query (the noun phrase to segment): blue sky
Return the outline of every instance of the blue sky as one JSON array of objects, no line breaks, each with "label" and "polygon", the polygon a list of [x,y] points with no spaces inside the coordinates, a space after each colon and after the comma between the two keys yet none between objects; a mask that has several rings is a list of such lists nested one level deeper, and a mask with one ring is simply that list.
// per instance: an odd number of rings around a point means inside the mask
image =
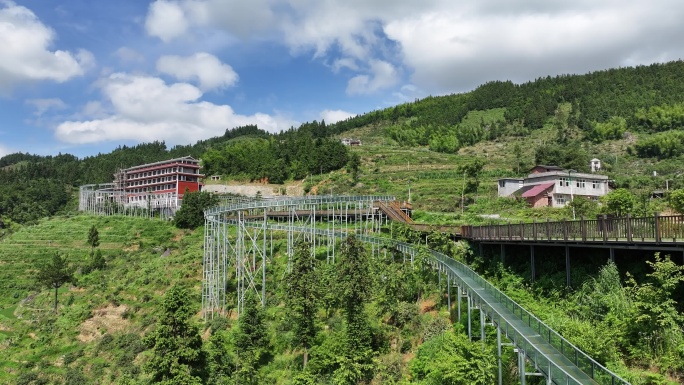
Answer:
[{"label": "blue sky", "polygon": [[227,128],[253,123],[274,133],[313,119],[329,122],[426,96],[468,91],[488,80],[528,81],[541,76],[594,71],[608,68],[677,60],[683,57],[684,2],[669,0],[578,0],[573,2],[546,0],[423,0],[120,0],[113,2],[90,0],[47,1],[43,0],[0,1],[0,155],[17,151],[44,154],[63,152],[84,156],[109,151],[117,146],[163,139],[168,145],[187,144],[221,134]]}]

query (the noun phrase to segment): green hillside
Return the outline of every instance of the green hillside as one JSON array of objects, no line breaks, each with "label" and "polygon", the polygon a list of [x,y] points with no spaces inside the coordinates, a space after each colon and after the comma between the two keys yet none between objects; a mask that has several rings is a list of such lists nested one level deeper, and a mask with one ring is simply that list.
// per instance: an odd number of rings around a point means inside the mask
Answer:
[{"label": "green hillside", "polygon": [[[69,383],[117,383],[116,379],[132,369],[135,357],[143,349],[140,338],[154,323],[160,298],[171,284],[186,282],[197,292],[201,266],[201,234],[182,232],[163,222],[119,217],[86,217],[77,216],[48,218],[33,226],[24,227],[0,241],[0,341],[5,359],[0,360],[0,383],[59,383],[70,378],[84,377],[94,381]],[[75,283],[59,289],[59,314],[52,313],[53,291],[39,289],[33,277],[37,267],[56,252],[65,255],[73,269],[77,270]],[[80,274],[90,261],[90,247],[85,243],[91,226],[96,226],[100,233],[100,249],[107,262],[106,269]],[[168,249],[172,250],[168,257],[160,257]]]},{"label": "green hillside", "polygon": [[[287,291],[285,238],[276,236],[265,313],[253,308],[249,319],[236,320],[236,313],[207,323],[199,317],[204,232],[177,229],[170,223],[131,218],[82,216],[74,212],[78,184],[107,182],[118,168],[187,155],[203,159],[204,171],[235,183],[299,183],[310,194],[388,194],[413,204],[417,222],[463,224],[509,221],[572,217],[571,209],[528,209],[523,202],[496,197],[496,178],[525,175],[535,163],[552,164],[585,171],[591,158],[600,158],[614,188],[625,188],[631,196],[629,213],[643,215],[683,208],[671,196],[684,188],[684,61],[543,79],[521,84],[495,80],[467,93],[431,97],[371,112],[333,124],[314,121],[275,135],[251,126],[228,129],[223,136],[171,148],[159,142],[119,148],[109,153],[80,159],[68,154],[47,157],[17,153],[0,158],[0,315],[0,384],[150,384],[155,372],[146,363],[158,361],[150,341],[170,318],[187,329],[194,363],[209,359],[192,372],[206,383],[321,384],[380,384],[493,383],[495,350],[490,329],[485,347],[464,337],[464,322],[448,312],[435,274],[420,263],[414,267],[385,258],[366,258],[367,266],[353,271],[371,273],[363,301],[339,301],[340,292],[355,288],[336,286],[342,267],[325,265],[325,251],[316,250],[315,270],[315,287],[322,301],[314,307],[308,370],[303,370],[304,351],[293,326],[293,305]],[[548,276],[533,283],[525,276],[526,262],[504,268],[491,256],[474,256],[465,245],[452,243],[445,235],[430,234],[429,246],[464,260],[583,349],[636,384],[674,384],[684,379],[682,267],[664,258],[640,267],[625,278],[609,266],[599,271],[604,255],[573,268],[577,287],[571,290],[557,284],[552,253],[542,260]],[[38,267],[57,254],[65,256],[77,279],[59,288],[59,313],[52,312],[54,292],[36,284]],[[106,268],[95,268],[87,238],[93,225],[98,231]],[[515,383],[517,368],[512,350],[505,349],[506,383]],[[589,204],[575,207],[578,215],[591,216],[608,211],[607,205]],[[409,242],[425,242],[418,234],[394,226],[393,234]],[[360,147],[342,147],[339,138],[361,139]],[[360,343],[347,345],[356,325]],[[664,199],[653,197],[655,191],[667,189]],[[234,277],[230,277],[227,289],[234,293]]]},{"label": "green hillside", "polygon": [[[477,158],[485,163],[479,190],[468,193],[470,203],[481,197],[492,197],[492,180],[499,176],[522,175],[533,163],[551,163],[580,171],[588,169],[588,159],[599,157],[616,186],[630,189],[643,200],[655,190],[684,188],[681,176],[684,137],[681,133],[684,119],[684,62],[678,62],[614,69],[586,74],[540,78],[523,84],[495,80],[467,93],[431,97],[367,113],[333,124],[314,121],[277,134],[269,134],[254,126],[227,129],[223,136],[202,140],[192,144],[170,148],[160,142],[120,147],[110,153],[80,159],[68,154],[47,157],[25,154],[13,154],[0,158],[0,217],[23,223],[60,212],[67,204],[69,194],[80,184],[109,182],[113,173],[123,167],[188,155],[202,159],[206,173],[246,182],[291,183],[308,177],[311,184],[325,181],[317,174],[330,173],[332,179],[341,178],[351,153],[330,138],[359,137],[366,143],[358,150],[362,160],[362,183],[340,183],[334,180],[310,187],[323,192],[334,191],[367,192],[387,190],[397,194],[405,190],[407,199],[409,178],[418,178],[417,204],[428,211],[451,209],[460,195],[454,172],[459,164]],[[429,171],[446,171],[428,177],[436,182],[421,187],[421,177],[409,168],[412,163]],[[392,179],[376,181],[372,174],[394,172]],[[403,163],[407,174],[400,174]]]},{"label": "green hillside", "polygon": [[[0,343],[5,359],[0,362],[0,383],[27,384],[113,384],[148,383],[151,374],[145,365],[154,353],[144,341],[158,326],[165,294],[173,287],[188,287],[190,294],[191,324],[199,326],[205,349],[213,352],[216,337],[226,339],[226,357],[231,363],[222,370],[231,374],[242,358],[235,354],[240,328],[234,314],[205,324],[199,316],[203,231],[181,231],[164,222],[132,218],[75,216],[50,218],[32,226],[24,227],[0,241],[0,263],[2,267],[0,314]],[[418,352],[423,341],[448,329],[450,324],[444,301],[436,295],[437,282],[432,271],[385,259],[374,261],[363,256],[369,268],[369,299],[363,310],[372,337],[373,361],[373,369],[356,367],[378,383],[394,383],[409,374],[409,360]],[[302,352],[293,345],[293,332],[286,308],[284,269],[287,259],[283,256],[285,237],[281,240],[275,235],[276,258],[269,267],[268,306],[264,315],[264,328],[268,341],[265,354],[259,364],[258,383],[292,384],[301,367]],[[310,367],[316,368],[311,375],[331,382],[340,364],[336,355],[344,356],[344,311],[341,303],[330,302],[316,314],[316,348],[310,351]],[[59,289],[59,313],[52,312],[53,291],[37,288],[32,272],[54,253],[65,254],[77,280]],[[101,243],[99,249],[107,260],[105,269],[86,272],[90,250],[85,241],[92,225],[99,229]],[[320,285],[322,298],[334,299],[339,289],[334,281],[335,267],[324,264],[326,252],[322,251],[318,261]],[[481,352],[479,343],[469,342],[459,335],[454,343],[462,350]],[[388,287],[376,280],[380,273],[392,275],[393,286]],[[478,353],[488,365],[492,365],[492,350],[486,354]],[[477,370],[475,360],[461,370]],[[494,373],[489,369],[486,376],[491,379]]]}]

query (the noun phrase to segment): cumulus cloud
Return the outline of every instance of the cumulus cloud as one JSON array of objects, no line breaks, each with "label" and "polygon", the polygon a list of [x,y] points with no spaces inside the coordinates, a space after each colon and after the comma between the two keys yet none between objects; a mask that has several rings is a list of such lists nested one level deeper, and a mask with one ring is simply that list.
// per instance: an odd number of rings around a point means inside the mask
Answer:
[{"label": "cumulus cloud", "polygon": [[274,132],[288,128],[297,123],[287,118],[260,113],[248,116],[235,113],[229,105],[219,105],[200,100],[203,95],[202,90],[188,83],[176,83],[168,84],[158,77],[115,73],[99,82],[105,102],[110,105],[107,110],[100,105],[90,105],[99,116],[88,120],[75,120],[63,122],[56,127],[55,136],[61,141],[73,144],[82,144],[102,142],[131,140],[144,141],[164,140],[170,144],[186,144],[222,134],[226,129],[249,124],[257,124],[260,128]]},{"label": "cumulus cloud", "polygon": [[27,81],[36,81],[49,80],[59,82],[64,82],[74,77],[82,75],[86,70],[94,65],[94,58],[88,51],[82,50],[75,53],[60,50],[52,51],[49,48],[55,38],[54,31],[42,23],[32,11],[25,7],[17,5],[12,2],[0,2],[0,58],[0,91],[8,91],[16,84]]},{"label": "cumulus cloud", "polygon": [[35,108],[34,115],[40,117],[46,112],[50,110],[64,110],[68,105],[58,98],[49,98],[45,99],[29,99],[24,102],[30,105]]},{"label": "cumulus cloud", "polygon": [[[212,0],[159,0],[155,3],[172,4],[182,11],[189,30],[217,28],[234,35],[272,39],[289,47],[294,55],[310,54],[329,63],[332,71],[347,69],[353,72],[348,88],[349,93],[364,93],[395,86],[397,81],[383,81],[371,67],[374,60],[389,63],[402,74],[411,74],[411,83],[429,93],[463,91],[490,80],[528,81],[539,76],[569,73],[579,73],[611,67],[675,60],[684,56],[684,46],[680,42],[684,29],[681,18],[684,13],[684,2],[673,0],[654,0],[648,3],[640,0],[575,1],[571,2],[530,0],[514,2],[506,0],[429,0],[418,2],[411,0],[306,0],[245,2]],[[256,20],[250,27],[238,27],[230,20],[239,19]],[[155,16],[150,12],[148,21]]]},{"label": "cumulus cloud", "polygon": [[272,8],[277,5],[277,1],[271,0],[232,1],[218,0],[157,0],[150,5],[145,25],[149,35],[157,37],[166,42],[185,35],[190,26],[202,28],[213,28],[224,29],[230,33],[244,38],[252,36],[256,32],[266,30],[273,26],[276,19]]},{"label": "cumulus cloud", "polygon": [[347,89],[347,95],[372,93],[382,89],[386,89],[395,85],[400,81],[398,70],[390,63],[379,60],[372,60],[370,63],[370,75],[359,75],[354,77],[349,81]]},{"label": "cumulus cloud", "polygon": [[592,9],[590,13],[572,12],[547,13],[491,14],[468,15],[445,11],[439,13],[425,14],[388,23],[385,28],[388,37],[401,43],[404,64],[414,69],[414,81],[424,87],[462,90],[490,80],[501,79],[524,81],[544,74],[576,73],[620,65],[631,50],[640,50],[633,43],[640,35],[639,28],[627,27],[638,25],[638,12]]},{"label": "cumulus cloud", "polygon": [[342,110],[330,110],[326,109],[320,113],[320,118],[326,122],[326,124],[330,124],[338,122],[357,115],[353,113]]},{"label": "cumulus cloud", "polygon": [[189,23],[185,15],[185,11],[175,2],[163,0],[158,0],[150,4],[148,13],[145,24],[146,31],[152,36],[155,36],[166,42],[184,34],[189,27]]},{"label": "cumulus cloud", "polygon": [[183,81],[198,81],[200,89],[204,91],[229,87],[234,85],[238,80],[238,75],[229,65],[222,63],[213,55],[206,53],[197,53],[189,57],[171,56],[163,56],[157,62],[157,71],[173,76],[177,79]]}]

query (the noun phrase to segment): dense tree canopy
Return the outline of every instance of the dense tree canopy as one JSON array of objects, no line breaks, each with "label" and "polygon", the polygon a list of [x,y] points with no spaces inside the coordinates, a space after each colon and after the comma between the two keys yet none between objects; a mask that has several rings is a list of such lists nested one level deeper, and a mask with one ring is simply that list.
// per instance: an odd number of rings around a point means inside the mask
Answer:
[{"label": "dense tree canopy", "polygon": [[208,376],[207,367],[207,354],[203,347],[203,343],[198,328],[191,319],[194,310],[191,304],[190,294],[188,290],[177,285],[167,291],[162,306],[162,311],[156,329],[145,337],[145,342],[152,351],[152,355],[145,367],[147,371],[151,376],[153,383],[187,385],[204,384]]},{"label": "dense tree canopy", "polygon": [[207,192],[188,192],[184,193],[181,207],[176,213],[174,220],[175,225],[180,228],[194,229],[203,225],[204,225],[204,212],[205,210],[218,204],[218,198],[217,196]]}]

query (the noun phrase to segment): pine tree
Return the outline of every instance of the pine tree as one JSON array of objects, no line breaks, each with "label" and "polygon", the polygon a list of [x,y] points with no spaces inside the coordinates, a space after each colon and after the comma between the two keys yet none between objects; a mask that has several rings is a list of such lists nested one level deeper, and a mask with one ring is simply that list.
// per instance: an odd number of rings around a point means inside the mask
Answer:
[{"label": "pine tree", "polygon": [[347,165],[347,171],[351,174],[352,178],[352,184],[358,182],[359,173],[361,165],[361,160],[360,156],[356,153],[352,153],[349,158]]},{"label": "pine tree", "polygon": [[254,292],[250,290],[245,297],[244,310],[240,315],[238,322],[238,326],[233,337],[237,354],[237,370],[235,374],[237,383],[242,384],[255,385],[259,384],[257,373],[260,361],[266,349],[268,344],[265,321],[265,314],[260,302]]},{"label": "pine tree", "polygon": [[294,335],[294,340],[296,345],[304,349],[303,364],[305,368],[308,361],[308,350],[312,345],[317,332],[316,321],[316,315],[318,308],[319,297],[317,288],[318,280],[315,268],[315,259],[312,255],[311,250],[311,244],[307,242],[300,242],[295,245],[292,263],[292,269],[288,276],[287,299],[288,309],[290,316],[289,320],[292,324]]},{"label": "pine tree", "polygon": [[153,354],[145,366],[146,371],[151,374],[152,382],[158,382],[170,384],[206,384],[207,370],[207,353],[203,350],[202,341],[198,327],[190,320],[194,310],[191,305],[190,295],[187,289],[175,286],[166,293],[162,308],[162,312],[155,330],[144,339],[148,347],[153,349]]},{"label": "pine tree", "polygon": [[57,311],[58,301],[58,290],[63,284],[71,282],[73,279],[73,270],[68,265],[66,257],[59,254],[55,253],[50,261],[38,267],[38,271],[36,277],[38,284],[55,290],[54,305],[54,310]]},{"label": "pine tree", "polygon": [[352,235],[342,243],[340,263],[338,270],[338,278],[341,300],[346,321],[347,347],[349,358],[355,361],[366,360],[371,348],[371,342],[370,327],[363,307],[370,299],[372,281],[369,263],[363,244]]},{"label": "pine tree", "polygon": [[225,331],[221,330],[213,331],[213,333],[209,340],[209,367],[210,371],[209,384],[214,384],[219,385],[233,383],[231,379],[235,366],[234,358],[227,349],[229,342]]},{"label": "pine tree", "polygon": [[89,231],[88,237],[87,244],[91,246],[91,253],[95,251],[93,250],[100,245],[99,234],[99,233],[95,225],[92,225]]}]

